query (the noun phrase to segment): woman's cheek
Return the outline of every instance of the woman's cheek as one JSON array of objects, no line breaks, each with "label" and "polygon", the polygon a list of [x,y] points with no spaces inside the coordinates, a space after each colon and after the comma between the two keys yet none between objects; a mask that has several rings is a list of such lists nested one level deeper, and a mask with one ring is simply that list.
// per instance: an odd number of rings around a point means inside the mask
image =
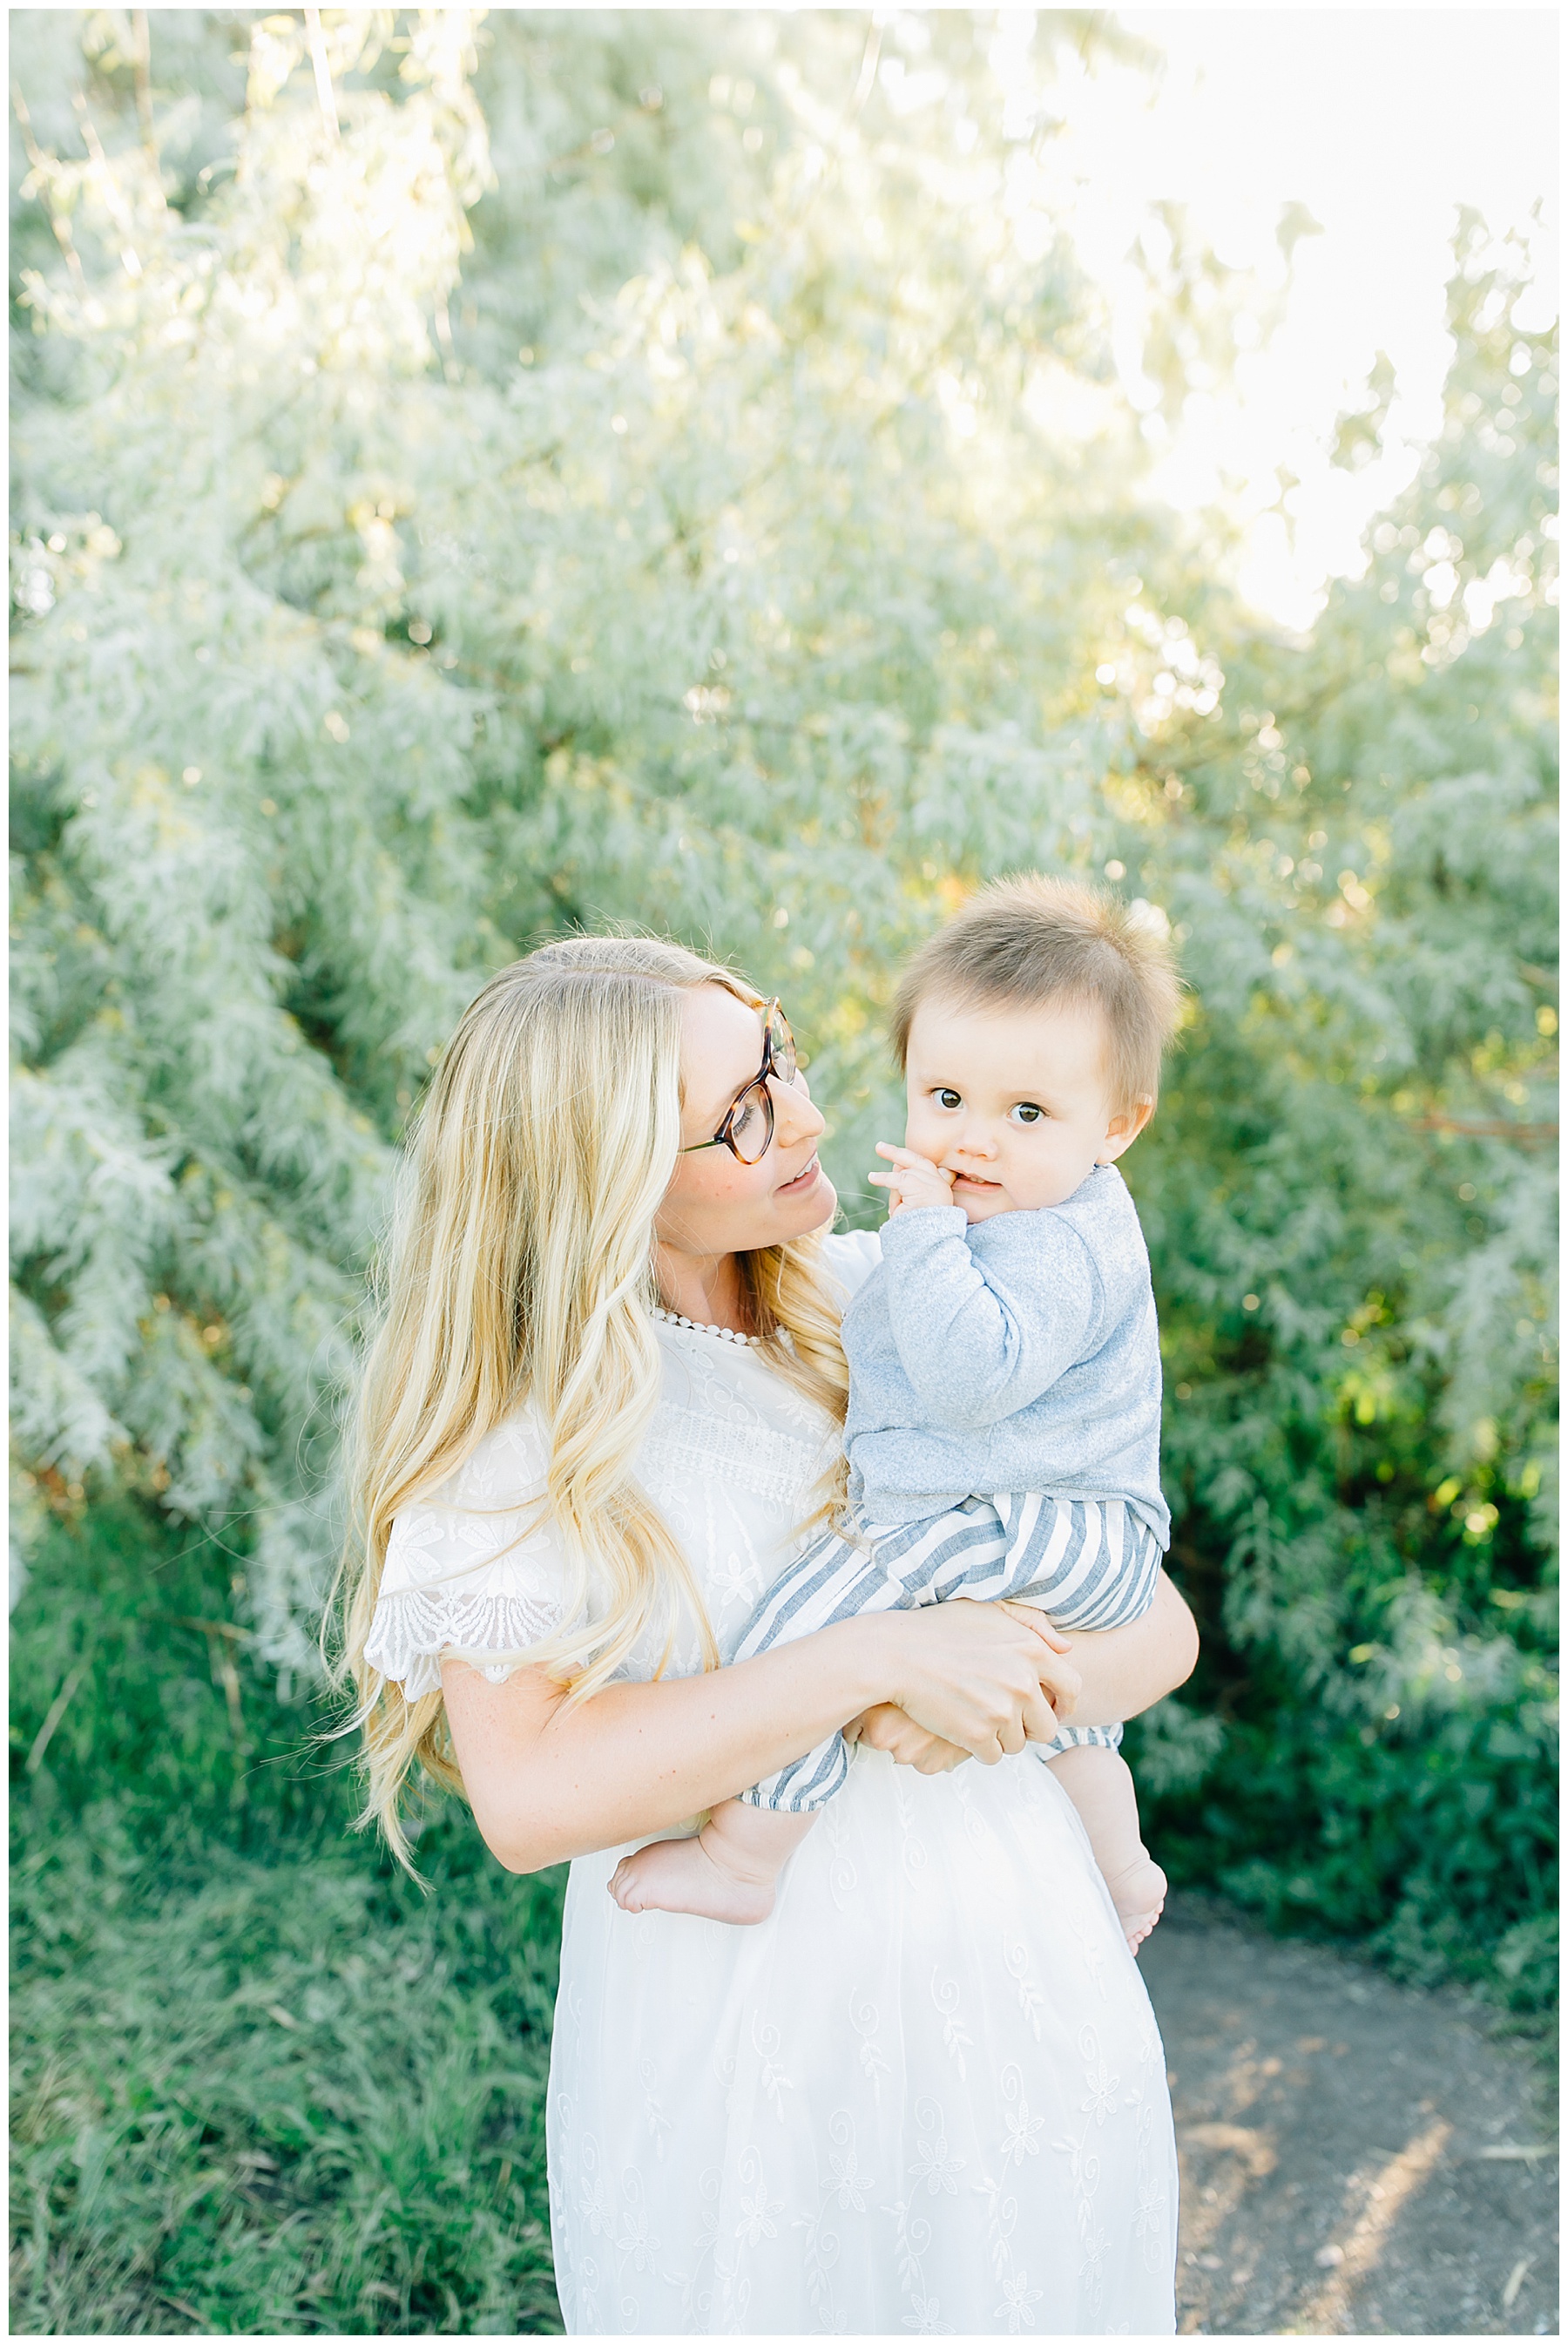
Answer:
[{"label": "woman's cheek", "polygon": [[831,1224],[839,1207],[836,1189],[824,1173],[812,1195],[810,1216],[804,1235]]}]

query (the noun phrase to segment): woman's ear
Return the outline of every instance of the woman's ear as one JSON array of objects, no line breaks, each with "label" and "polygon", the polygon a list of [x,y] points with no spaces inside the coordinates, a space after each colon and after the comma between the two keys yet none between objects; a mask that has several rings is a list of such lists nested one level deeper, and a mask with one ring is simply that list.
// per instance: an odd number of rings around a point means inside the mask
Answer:
[{"label": "woman's ear", "polygon": [[1132,1143],[1146,1127],[1153,1113],[1155,1103],[1152,1098],[1143,1098],[1132,1109],[1113,1116],[1108,1126],[1104,1142],[1096,1154],[1096,1162],[1104,1165],[1114,1162]]}]

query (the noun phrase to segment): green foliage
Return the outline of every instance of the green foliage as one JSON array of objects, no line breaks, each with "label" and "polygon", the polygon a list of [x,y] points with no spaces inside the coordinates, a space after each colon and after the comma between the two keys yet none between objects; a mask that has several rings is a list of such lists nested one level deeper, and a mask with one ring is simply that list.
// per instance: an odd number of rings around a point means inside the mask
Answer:
[{"label": "green foliage", "polygon": [[1372,531],[1365,577],[1335,589],[1312,642],[1287,657],[1258,642],[1223,652],[1228,685],[1255,710],[1230,745],[1174,767],[1214,850],[1164,884],[1201,949],[1198,1010],[1151,1147],[1134,1175],[1155,1252],[1170,1376],[1167,1470],[1181,1487],[1177,1551],[1211,1629],[1199,1686],[1225,1735],[1210,1771],[1162,1815],[1187,1864],[1281,1920],[1373,1934],[1405,1971],[1504,1976],[1512,2001],[1553,1991],[1541,1926],[1554,1900],[1554,1571],[1553,1314],[1555,1007],[1547,998],[1555,952],[1552,601],[1535,567],[1553,548],[1555,362],[1509,326],[1507,283],[1473,218],[1462,227],[1448,319],[1457,345],[1443,433],[1402,501]]},{"label": "green foliage", "polygon": [[[985,874],[1022,865],[1109,874],[1173,924],[1192,993],[1161,1115],[1127,1165],[1151,1239],[1166,1346],[1176,1571],[1200,1607],[1206,1655],[1196,1687],[1141,1731],[1156,1816],[1191,1876],[1217,1876],[1279,1918],[1378,1934],[1397,1960],[1537,1975],[1547,1869],[1553,1371],[1555,343],[1513,320],[1530,255],[1461,221],[1449,306],[1454,355],[1441,434],[1306,640],[1258,621],[1229,590],[1223,520],[1188,528],[1149,495],[1145,434],[1115,386],[1106,316],[1074,262],[1051,139],[1066,72],[1110,36],[1098,15],[1042,15],[1030,47],[976,15],[584,15],[326,13],[331,122],[297,19],[153,15],[150,80],[120,19],[21,13],[12,58],[30,122],[16,176],[15,627],[16,1423],[25,1522],[129,1493],[223,1532],[246,1559],[243,1619],[267,1665],[301,1674],[330,1520],[331,1420],[395,1144],[435,1051],[484,974],[552,930],[615,919],[709,942],[787,998],[836,1120],[829,1163],[857,1220],[872,1141],[899,1128],[880,1023],[898,957]],[[1239,286],[1164,216],[1145,237],[1151,377],[1173,417],[1197,367],[1225,364]],[[1390,389],[1382,369],[1339,436],[1347,465],[1381,442]]]},{"label": "green foliage", "polygon": [[[17,1615],[13,1727],[14,2326],[31,2332],[536,2332],[558,2326],[549,2273],[541,2121],[558,1915],[558,1878],[513,1881],[487,1860],[466,1815],[449,1807],[427,1823],[420,1855],[437,1893],[423,1897],[365,1840],[349,1837],[353,1785],[342,1748],[312,1738],[326,1723],[311,1699],[286,1700],[229,1612],[230,1560],[204,1539],[178,1538],[125,1506],[45,1541]],[[63,1687],[70,1695],[45,1743],[39,1740]]]}]

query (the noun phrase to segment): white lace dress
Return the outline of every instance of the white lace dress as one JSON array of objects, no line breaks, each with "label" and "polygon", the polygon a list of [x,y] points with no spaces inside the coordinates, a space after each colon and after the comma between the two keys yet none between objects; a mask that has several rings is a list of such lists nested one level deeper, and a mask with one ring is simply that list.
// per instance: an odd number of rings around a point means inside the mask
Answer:
[{"label": "white lace dress", "polygon": [[[548,2109],[551,2218],[559,2297],[568,2333],[1160,2333],[1172,2330],[1177,2171],[1161,2044],[1149,2002],[1074,1812],[1048,1769],[1031,1755],[928,1779],[861,1750],[846,1785],[787,1866],[772,1919],[750,1929],[658,1914],[624,1915],[606,1894],[619,1848],[574,1861],[568,1893]],[[690,1556],[721,1643],[730,1648],[783,1555],[822,1460],[826,1424],[749,1350],[706,1334],[661,1326],[667,1383],[638,1470]],[[438,1653],[457,1650],[476,1662],[538,1635],[559,1617],[560,1572],[548,1531],[516,1538],[544,1473],[540,1434],[525,1412],[491,1435],[437,1501],[398,1515],[369,1652],[411,1694],[437,1683]],[[852,1286],[875,1259],[875,1238],[829,1239],[834,1268]],[[675,1665],[697,1668],[695,1642]]]}]

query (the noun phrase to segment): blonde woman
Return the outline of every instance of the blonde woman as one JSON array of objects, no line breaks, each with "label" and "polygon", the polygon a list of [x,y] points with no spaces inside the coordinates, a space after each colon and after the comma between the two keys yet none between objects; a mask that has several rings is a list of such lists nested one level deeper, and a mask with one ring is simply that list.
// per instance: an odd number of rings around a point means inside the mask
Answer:
[{"label": "blonde woman", "polygon": [[[366,1711],[371,1808],[400,1850],[399,1798],[415,1764],[465,1793],[491,1851],[518,1873],[571,1859],[548,2110],[551,2217],[560,2302],[569,2333],[1162,2332],[1171,2329],[1176,2174],[1161,2045],[1135,1965],[1067,1797],[1025,1746],[1055,1732],[1054,1698],[1086,1724],[1134,1714],[1187,1674],[1195,1640],[1172,1590],[1137,1624],[1095,1635],[1042,1638],[1038,1618],[977,1602],[846,1622],[729,1669],[719,1666],[808,1520],[835,1500],[847,1379],[836,1323],[879,1241],[827,1236],[837,1201],[815,1156],[822,1129],[780,1012],[726,969],[662,943],[572,938],[500,972],[468,1010],[440,1064],[421,1116],[389,1257],[385,1316],[365,1374],[354,1471],[363,1533],[347,1588],[347,1650]],[[845,1791],[784,1873],[774,1915],[755,1929],[617,1907],[606,1890],[622,1852],[701,1813],[856,1720],[862,1743]]]}]

